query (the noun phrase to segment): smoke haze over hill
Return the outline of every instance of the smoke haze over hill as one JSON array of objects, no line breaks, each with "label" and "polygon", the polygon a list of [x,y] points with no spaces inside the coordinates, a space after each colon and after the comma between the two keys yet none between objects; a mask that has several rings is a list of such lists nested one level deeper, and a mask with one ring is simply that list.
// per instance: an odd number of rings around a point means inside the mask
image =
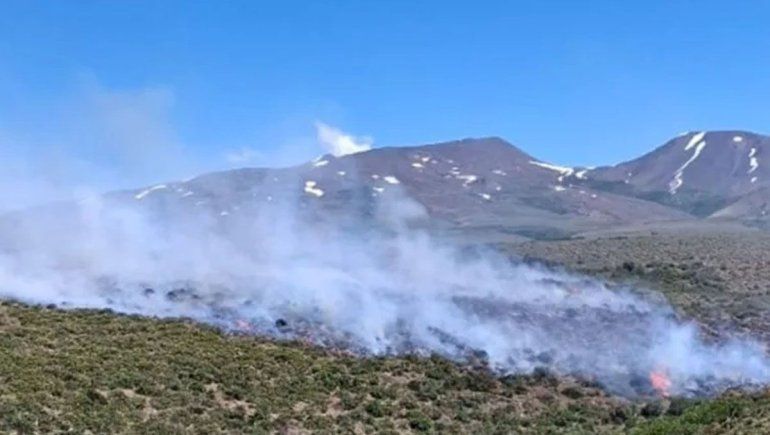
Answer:
[{"label": "smoke haze over hill", "polygon": [[519,264],[482,249],[464,249],[434,238],[420,228],[427,218],[425,210],[397,186],[376,198],[371,216],[364,222],[338,222],[304,211],[301,192],[261,205],[226,213],[204,208],[194,212],[169,212],[163,204],[152,208],[140,207],[141,201],[94,195],[78,203],[50,206],[5,217],[0,227],[0,293],[3,297],[70,308],[109,308],[120,312],[167,317],[187,317],[237,332],[303,340],[364,355],[438,354],[462,361],[481,360],[499,374],[530,373],[538,367],[594,379],[613,392],[631,396],[662,390],[656,375],[671,380],[659,394],[708,394],[729,386],[766,383],[770,378],[770,368],[763,348],[755,342],[734,340],[719,344],[704,343],[695,324],[679,320],[667,305],[649,301],[626,290],[611,290],[598,281]]}]

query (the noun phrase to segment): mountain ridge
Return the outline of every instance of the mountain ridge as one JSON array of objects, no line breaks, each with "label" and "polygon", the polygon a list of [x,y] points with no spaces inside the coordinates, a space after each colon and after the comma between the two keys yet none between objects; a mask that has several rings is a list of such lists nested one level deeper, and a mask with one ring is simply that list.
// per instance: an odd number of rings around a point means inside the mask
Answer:
[{"label": "mountain ridge", "polygon": [[[206,173],[190,179],[105,194],[106,200],[148,211],[160,221],[174,216],[205,215],[225,223],[256,216],[265,208],[287,207],[315,222],[356,225],[368,223],[385,201],[406,196],[426,211],[430,225],[452,231],[481,234],[492,240],[514,238],[560,238],[625,228],[651,228],[678,225],[698,225],[727,220],[753,227],[764,227],[770,203],[770,173],[761,162],[764,155],[770,155],[770,137],[737,130],[713,132],[691,132],[676,137],[640,157],[611,166],[592,168],[562,166],[543,161],[497,136],[474,138],[404,147],[385,147],[337,157],[327,154],[298,165],[281,168],[243,168]],[[724,171],[728,176],[714,176]]]},{"label": "mountain ridge", "polygon": [[590,171],[587,176],[591,181],[584,184],[601,189],[656,202],[682,210],[701,218],[709,217],[746,195],[770,185],[770,169],[761,164],[763,156],[770,154],[770,137],[742,130],[689,132],[676,137],[640,157],[611,166],[603,166]]}]

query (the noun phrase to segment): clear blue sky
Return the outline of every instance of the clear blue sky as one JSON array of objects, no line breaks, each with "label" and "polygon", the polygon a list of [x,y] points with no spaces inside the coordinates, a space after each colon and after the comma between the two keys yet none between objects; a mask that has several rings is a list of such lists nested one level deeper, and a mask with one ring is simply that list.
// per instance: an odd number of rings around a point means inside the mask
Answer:
[{"label": "clear blue sky", "polygon": [[7,155],[42,150],[120,165],[149,167],[138,178],[160,177],[169,158],[190,159],[188,170],[226,167],[228,152],[250,153],[255,163],[286,163],[315,154],[313,121],[320,120],[353,134],[372,137],[376,146],[416,144],[475,136],[500,135],[541,159],[572,165],[608,164],[634,157],[685,130],[737,128],[770,133],[770,1],[679,1],[473,1],[65,1],[4,0],[0,14],[0,143]]}]

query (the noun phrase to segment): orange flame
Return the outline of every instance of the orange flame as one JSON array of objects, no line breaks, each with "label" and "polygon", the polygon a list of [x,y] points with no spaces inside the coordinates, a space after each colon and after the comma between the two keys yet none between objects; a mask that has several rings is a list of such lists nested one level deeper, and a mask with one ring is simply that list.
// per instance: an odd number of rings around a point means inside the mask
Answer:
[{"label": "orange flame", "polygon": [[668,376],[664,370],[655,370],[650,373],[649,379],[653,388],[660,396],[664,397],[668,397],[670,394],[669,390],[672,383]]},{"label": "orange flame", "polygon": [[240,330],[243,331],[247,332],[251,331],[252,327],[251,323],[246,320],[242,319],[239,319],[235,321],[235,327]]}]

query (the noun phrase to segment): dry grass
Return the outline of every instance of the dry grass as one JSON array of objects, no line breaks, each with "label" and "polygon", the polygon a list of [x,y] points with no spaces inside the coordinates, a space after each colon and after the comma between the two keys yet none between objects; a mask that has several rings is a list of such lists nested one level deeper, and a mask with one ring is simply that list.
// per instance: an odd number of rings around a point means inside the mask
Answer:
[{"label": "dry grass", "polygon": [[107,433],[375,432],[460,432],[465,433],[562,431],[611,432],[633,420],[635,405],[606,395],[600,390],[572,379],[545,376],[498,379],[483,370],[462,367],[440,358],[356,358],[295,343],[279,343],[247,337],[226,335],[205,326],[182,321],[157,320],[98,311],[63,311],[5,303],[1,306],[6,321],[17,326],[0,334],[0,431],[24,433],[65,431]]},{"label": "dry grass", "polygon": [[770,233],[751,233],[699,234],[678,235],[669,234],[657,236],[623,237],[547,242],[529,242],[503,247],[512,254],[528,260],[563,266],[570,270],[604,278],[617,282],[625,282],[662,292],[682,312],[698,320],[716,334],[729,330],[758,337],[770,343]]},{"label": "dry grass", "polygon": [[[666,400],[652,403],[632,403],[609,396],[588,383],[543,374],[497,378],[482,370],[460,366],[440,358],[356,358],[303,345],[225,334],[206,326],[179,320],[161,320],[119,315],[104,311],[63,311],[6,302],[0,305],[0,432],[23,433],[366,433],[619,433],[660,434],[683,433],[770,433],[770,397],[765,393],[733,394],[707,401]],[[570,269],[619,280],[640,282],[662,290],[677,306],[715,329],[730,323],[753,335],[766,336],[768,330],[764,305],[770,282],[770,238],[748,238],[715,235],[702,237],[632,238],[528,243],[505,247],[517,255],[563,264]]]}]

